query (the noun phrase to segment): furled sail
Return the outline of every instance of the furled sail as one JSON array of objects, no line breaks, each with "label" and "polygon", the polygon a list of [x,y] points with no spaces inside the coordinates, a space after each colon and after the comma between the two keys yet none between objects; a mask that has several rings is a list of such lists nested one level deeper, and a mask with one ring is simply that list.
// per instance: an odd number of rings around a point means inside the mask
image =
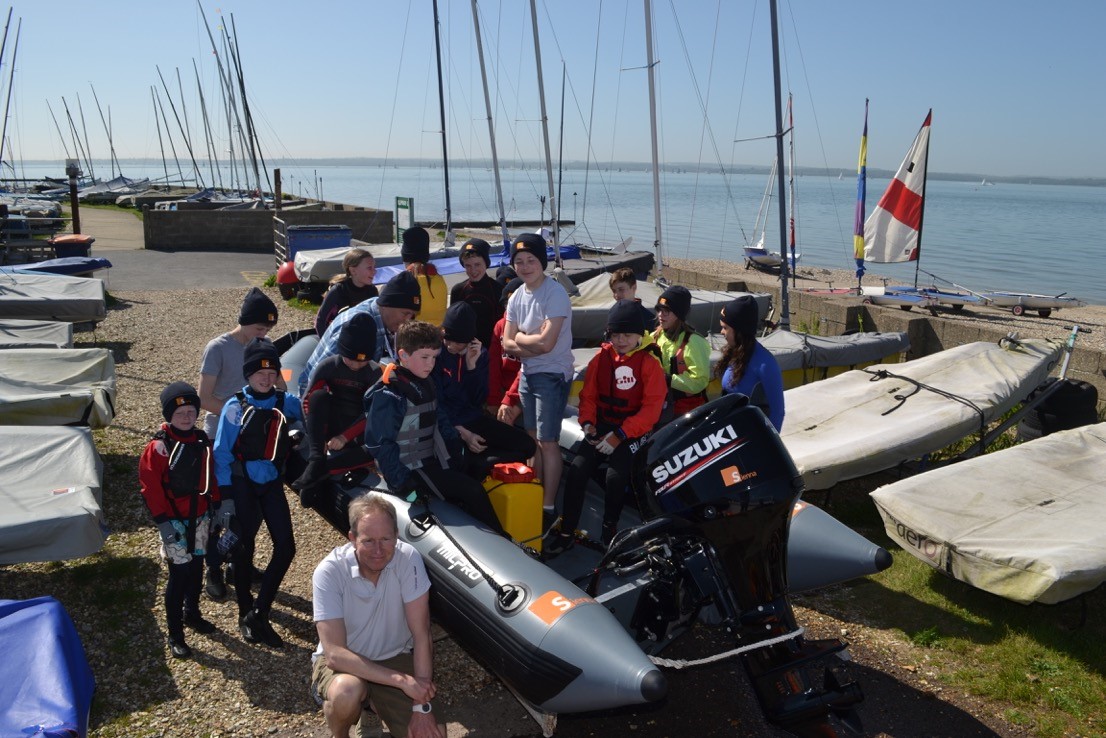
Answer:
[{"label": "furled sail", "polygon": [[906,157],[903,161],[892,181],[864,225],[865,246],[864,255],[867,261],[881,263],[915,261],[919,260],[923,216],[928,149],[932,111],[930,110]]}]

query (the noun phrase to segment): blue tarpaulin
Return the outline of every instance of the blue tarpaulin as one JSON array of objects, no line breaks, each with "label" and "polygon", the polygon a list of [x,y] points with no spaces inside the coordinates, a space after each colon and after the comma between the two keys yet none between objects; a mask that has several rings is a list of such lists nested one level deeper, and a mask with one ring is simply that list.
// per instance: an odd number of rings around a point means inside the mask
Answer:
[{"label": "blue tarpaulin", "polygon": [[88,735],[88,719],[95,682],[74,624],[63,606],[51,596],[25,600],[0,600],[0,703],[0,736],[32,738],[70,738]]}]

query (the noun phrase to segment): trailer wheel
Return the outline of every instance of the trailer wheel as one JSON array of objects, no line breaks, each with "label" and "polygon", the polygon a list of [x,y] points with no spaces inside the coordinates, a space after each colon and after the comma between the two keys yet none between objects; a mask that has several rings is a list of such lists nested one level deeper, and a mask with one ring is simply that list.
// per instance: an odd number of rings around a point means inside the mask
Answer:
[{"label": "trailer wheel", "polygon": [[1047,318],[1052,314],[1052,310],[1047,308],[1043,308],[1038,310],[1038,315],[1042,318]]},{"label": "trailer wheel", "polygon": [[964,306],[963,304],[953,304],[951,309],[955,312],[959,312],[963,310]]},{"label": "trailer wheel", "polygon": [[1011,309],[1012,314],[1019,317],[1024,314],[1024,306],[1020,305],[1014,305]]},{"label": "trailer wheel", "polygon": [[277,284],[281,298],[287,301],[295,297],[299,287],[298,283],[289,284],[288,283]]},{"label": "trailer wheel", "polygon": [[911,311],[913,306],[911,305],[900,305],[900,309],[904,311]]},{"label": "trailer wheel", "polygon": [[862,300],[862,304],[866,305],[870,305],[874,304],[872,300],[870,298],[866,298]]}]

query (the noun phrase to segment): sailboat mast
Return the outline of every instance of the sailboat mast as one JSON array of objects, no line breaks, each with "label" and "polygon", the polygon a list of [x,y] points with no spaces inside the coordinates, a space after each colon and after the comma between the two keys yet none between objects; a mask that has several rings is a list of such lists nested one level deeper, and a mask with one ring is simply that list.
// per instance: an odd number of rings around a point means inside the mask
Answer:
[{"label": "sailboat mast", "polygon": [[112,177],[114,180],[114,173],[117,167],[121,176],[122,174],[121,165],[119,164],[114,147],[112,135],[110,127],[105,117],[94,88],[90,81],[90,86],[98,112],[108,140],[112,167]]},{"label": "sailboat mast", "polygon": [[[19,39],[21,27],[21,17],[17,24],[17,29],[13,51],[10,66],[3,122],[0,128],[0,161],[2,161],[3,156],[2,146],[4,141],[6,141],[6,133],[12,89],[14,82],[15,61],[17,56]],[[3,38],[3,42],[0,42],[0,63],[2,63],[4,50],[6,49],[8,30],[12,13],[12,9],[10,8],[5,26]]]},{"label": "sailboat mast", "polygon": [[647,51],[647,69],[650,119],[651,127],[651,151],[654,209],[654,227],[655,231],[654,248],[658,281],[664,281],[664,265],[662,249],[661,216],[658,141],[655,90],[655,65],[652,34],[652,9],[650,0],[644,0],[645,20],[645,32]]},{"label": "sailboat mast", "polygon": [[557,201],[555,197],[551,153],[548,128],[548,120],[544,90],[542,63],[537,17],[536,0],[530,0],[531,13],[538,86],[538,90],[541,112],[541,123],[544,146],[548,189],[550,204],[550,216],[553,226],[553,241],[556,267],[562,267],[562,262],[559,247],[559,222]]},{"label": "sailboat mast", "polygon": [[154,89],[151,85],[151,94],[154,107],[154,115],[156,128],[159,141],[159,146],[161,153],[166,186],[168,187],[169,183],[169,178],[163,142],[161,132],[161,127],[160,120],[157,113],[157,102]]},{"label": "sailboat mast", "polygon": [[506,223],[505,212],[495,139],[494,124],[485,64],[480,29],[477,0],[471,0],[475,35],[483,87],[488,124],[494,175],[502,236],[505,250],[509,248],[510,240]]},{"label": "sailboat mast", "polygon": [[[915,261],[915,272],[914,287],[917,288],[919,275],[922,237],[922,233],[924,222],[924,214],[926,198],[926,188],[928,177],[928,162],[929,142],[927,137],[923,167],[925,175],[922,180],[921,194],[921,198],[917,231],[917,257]],[[927,113],[925,125],[931,127],[932,109],[931,107]]]},{"label": "sailboat mast", "polygon": [[447,144],[446,119],[441,54],[440,31],[440,23],[438,5],[438,0],[433,0],[434,32],[436,54],[441,134],[444,181],[445,223],[445,238],[447,245],[452,243],[453,239],[451,228],[452,218]]},{"label": "sailboat mast", "polygon": [[795,273],[796,257],[796,215],[797,205],[795,189],[795,155],[793,113],[793,98],[789,92],[787,109],[788,113],[789,153],[788,177],[789,183],[789,233],[790,265],[793,288],[797,286]]},{"label": "sailboat mast", "polygon": [[[781,267],[781,299],[779,328],[783,330],[790,330],[789,315],[788,275],[786,209],[785,204],[786,191],[783,167],[779,166],[778,171],[779,216]],[[778,162],[783,162],[783,138],[784,134],[782,114],[782,100],[778,33],[778,17],[776,0],[770,0],[772,41],[774,90],[776,125],[776,153]]]}]

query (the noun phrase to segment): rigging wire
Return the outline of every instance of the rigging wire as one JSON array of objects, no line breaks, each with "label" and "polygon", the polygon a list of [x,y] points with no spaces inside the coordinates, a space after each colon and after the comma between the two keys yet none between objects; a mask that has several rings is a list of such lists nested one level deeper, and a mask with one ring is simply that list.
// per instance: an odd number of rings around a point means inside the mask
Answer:
[{"label": "rigging wire", "polygon": [[[801,46],[798,42],[799,35],[792,5],[787,3],[788,18],[790,19],[792,31],[796,40],[796,49],[810,104],[811,114],[817,139],[822,156],[824,175],[828,182],[830,169],[825,147],[818,120],[817,109],[815,105],[808,73]],[[846,268],[852,270],[854,261],[851,231],[846,239],[841,219],[841,209],[838,207],[832,185],[828,189],[838,232],[839,242],[846,245],[844,257]]]}]

